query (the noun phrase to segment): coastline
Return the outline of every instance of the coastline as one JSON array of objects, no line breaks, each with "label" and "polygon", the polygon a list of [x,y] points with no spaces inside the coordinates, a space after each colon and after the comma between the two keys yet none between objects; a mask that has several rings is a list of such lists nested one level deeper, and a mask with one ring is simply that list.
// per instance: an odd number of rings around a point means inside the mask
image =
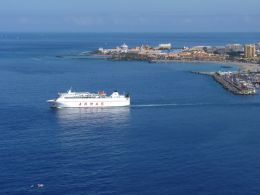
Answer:
[{"label": "coastline", "polygon": [[[190,63],[208,63],[221,64],[225,65],[234,66],[238,67],[240,70],[245,71],[260,71],[260,64],[246,63],[241,62],[223,61],[219,61],[203,60],[169,60],[169,62],[180,62],[185,63],[189,62]],[[162,60],[161,62],[163,62]]]},{"label": "coastline", "polygon": [[[149,63],[159,63],[157,64],[164,63],[171,63],[175,62],[182,63],[206,63],[221,64],[231,66],[236,66],[240,71],[249,72],[247,71],[254,72],[260,72],[260,64],[254,63],[245,62],[231,61],[224,61],[210,60],[206,60],[186,59],[160,59],[150,60],[146,58],[144,59],[135,59],[115,58],[114,59],[112,55],[100,54],[89,54],[87,58],[94,58],[106,60],[119,61],[145,61]],[[81,55],[73,58],[82,58],[82,56],[86,56],[85,55]],[[56,56],[59,57],[61,56]]]}]

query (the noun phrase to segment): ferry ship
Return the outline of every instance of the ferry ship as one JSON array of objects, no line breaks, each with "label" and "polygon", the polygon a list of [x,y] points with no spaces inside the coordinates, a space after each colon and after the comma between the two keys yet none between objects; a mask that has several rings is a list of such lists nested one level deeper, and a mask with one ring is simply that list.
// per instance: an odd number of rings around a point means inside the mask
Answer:
[{"label": "ferry ship", "polygon": [[117,107],[130,106],[130,98],[129,94],[122,95],[115,91],[109,96],[108,97],[104,91],[99,91],[98,93],[82,92],[72,92],[70,88],[66,93],[58,93],[58,98],[46,101],[50,104],[51,107],[58,108],[67,108],[96,107]]}]

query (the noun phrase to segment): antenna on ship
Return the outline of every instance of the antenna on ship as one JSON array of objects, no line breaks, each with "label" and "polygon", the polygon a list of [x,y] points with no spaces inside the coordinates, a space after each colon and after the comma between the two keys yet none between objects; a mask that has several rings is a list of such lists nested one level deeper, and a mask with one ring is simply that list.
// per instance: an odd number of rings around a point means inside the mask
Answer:
[{"label": "antenna on ship", "polygon": [[68,93],[71,93],[72,89],[72,87],[70,87],[70,90],[69,88]]}]

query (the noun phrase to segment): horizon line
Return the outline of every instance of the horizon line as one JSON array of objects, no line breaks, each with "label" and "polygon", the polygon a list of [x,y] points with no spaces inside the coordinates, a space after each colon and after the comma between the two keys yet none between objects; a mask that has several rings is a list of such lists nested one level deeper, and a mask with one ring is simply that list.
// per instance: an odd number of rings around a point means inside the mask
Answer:
[{"label": "horizon line", "polygon": [[252,31],[248,32],[244,31],[227,31],[229,32],[221,31],[201,31],[203,32],[198,31],[190,32],[186,31],[180,32],[182,31],[171,31],[173,32],[167,31],[163,32],[161,31],[155,32],[157,31],[149,32],[142,32],[132,31],[128,32],[122,31],[112,31],[104,32],[98,31],[94,32],[90,31],[54,31],[0,31],[0,33],[83,33],[100,34],[106,33],[108,34],[117,33],[128,34],[126,33],[133,34],[138,34],[143,33],[148,34],[165,33],[179,33],[177,34],[183,33],[187,33],[185,34],[192,33],[228,33],[244,33],[242,34],[251,33],[260,33],[260,31]]}]

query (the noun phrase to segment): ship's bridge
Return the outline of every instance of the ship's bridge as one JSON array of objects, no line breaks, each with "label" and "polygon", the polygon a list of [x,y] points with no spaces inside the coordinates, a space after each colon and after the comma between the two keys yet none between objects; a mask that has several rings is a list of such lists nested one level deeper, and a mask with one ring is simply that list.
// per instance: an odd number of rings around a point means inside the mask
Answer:
[{"label": "ship's bridge", "polygon": [[112,93],[111,96],[112,98],[116,98],[120,97],[119,93],[116,91]]}]

